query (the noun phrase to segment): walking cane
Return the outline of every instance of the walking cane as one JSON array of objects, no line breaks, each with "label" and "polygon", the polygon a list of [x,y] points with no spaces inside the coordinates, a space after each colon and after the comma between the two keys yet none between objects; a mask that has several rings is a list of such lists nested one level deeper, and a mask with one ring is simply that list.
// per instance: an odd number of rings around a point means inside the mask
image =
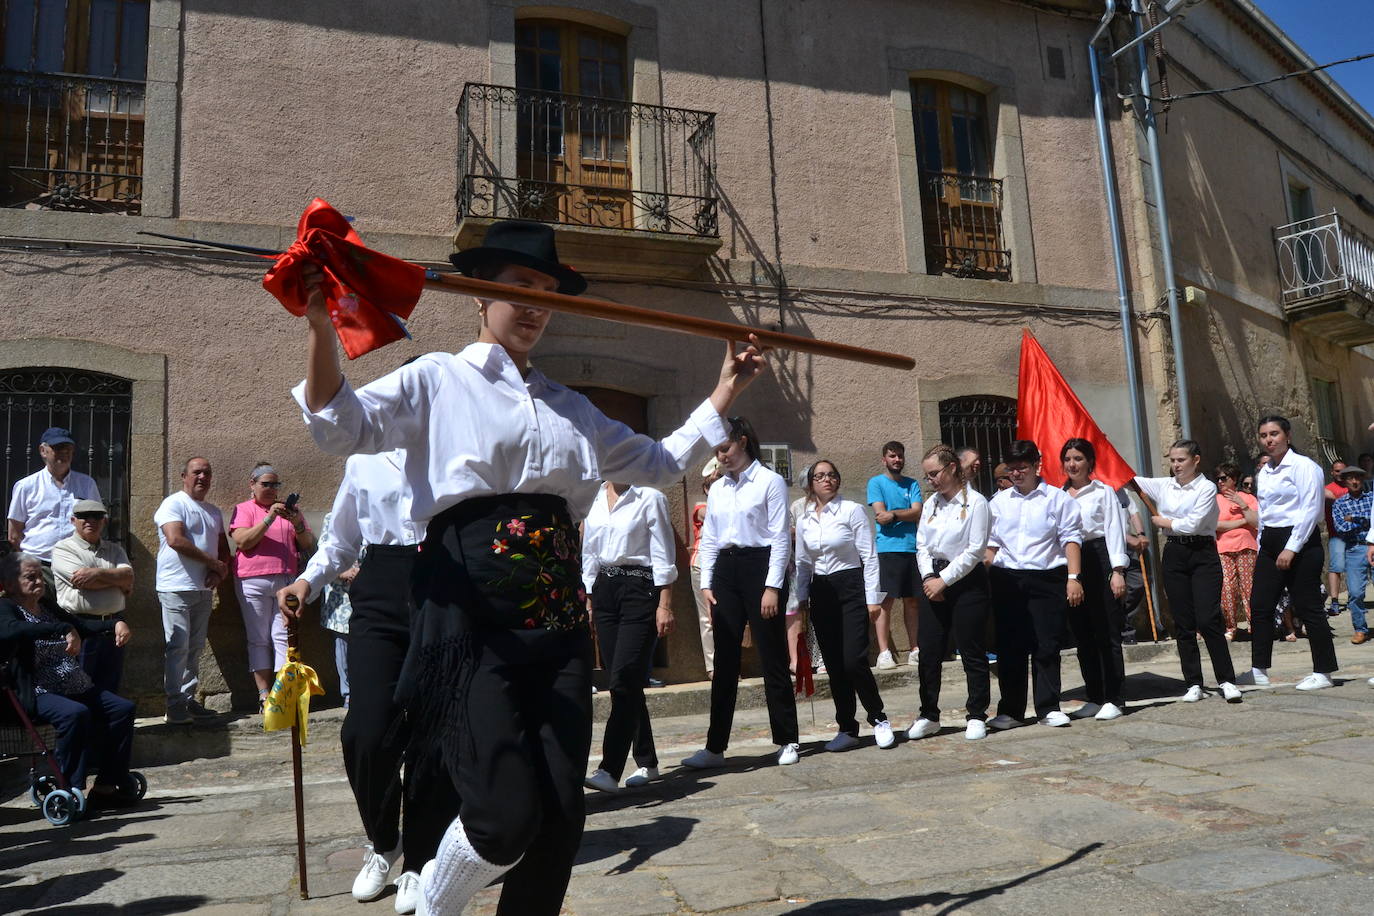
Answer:
[{"label": "walking cane", "polygon": [[[302,767],[302,753],[298,720],[293,718],[291,734],[293,780],[297,841],[297,859],[301,900],[309,899],[307,868],[305,849],[305,834]],[[298,649],[297,634],[297,618],[293,616],[286,616],[288,650]],[[300,603],[295,595],[287,595],[286,605],[294,612],[298,612]]]},{"label": "walking cane", "polygon": [[1150,582],[1148,575],[1145,553],[1141,552],[1139,558],[1147,603],[1152,634],[1152,642],[1158,642],[1155,612],[1152,598]]}]

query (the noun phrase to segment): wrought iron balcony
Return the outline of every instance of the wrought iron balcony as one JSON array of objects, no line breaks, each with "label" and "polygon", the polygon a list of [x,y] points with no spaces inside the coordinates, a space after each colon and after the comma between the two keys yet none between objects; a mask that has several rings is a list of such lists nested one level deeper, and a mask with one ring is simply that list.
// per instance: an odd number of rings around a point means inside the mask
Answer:
[{"label": "wrought iron balcony", "polygon": [[998,179],[951,172],[922,172],[920,177],[923,219],[925,227],[927,270],[933,274],[951,274],[955,277],[1011,280],[1011,251],[1005,248],[1002,227],[1002,182]]},{"label": "wrought iron balcony", "polygon": [[506,86],[467,83],[459,107],[458,220],[519,218],[596,229],[620,229],[698,238],[716,238],[719,232],[715,184],[715,117],[713,113]]},{"label": "wrought iron balcony", "polygon": [[135,214],[140,211],[142,189],[145,83],[138,81],[60,73],[38,73],[0,69],[0,206]]},{"label": "wrought iron balcony", "polygon": [[1345,346],[1356,346],[1374,342],[1374,241],[1351,225],[1334,211],[1278,227],[1273,231],[1280,274],[1281,303],[1288,318],[1308,331]]}]

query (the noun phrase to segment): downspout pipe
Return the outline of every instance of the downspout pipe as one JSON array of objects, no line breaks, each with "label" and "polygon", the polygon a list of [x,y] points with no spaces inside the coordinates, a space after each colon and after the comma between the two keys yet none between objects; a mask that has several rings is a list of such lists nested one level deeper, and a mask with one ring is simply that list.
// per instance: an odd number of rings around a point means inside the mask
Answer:
[{"label": "downspout pipe", "polygon": [[1126,268],[1125,245],[1117,186],[1105,110],[1097,42],[1106,31],[1116,12],[1114,0],[1106,0],[1106,10],[1097,30],[1089,41],[1087,47],[1093,91],[1097,142],[1101,159],[1111,238],[1126,367],[1127,383],[1130,398],[1133,437],[1138,467],[1143,476],[1151,476],[1152,459],[1149,449],[1146,427],[1146,411],[1141,384]]}]

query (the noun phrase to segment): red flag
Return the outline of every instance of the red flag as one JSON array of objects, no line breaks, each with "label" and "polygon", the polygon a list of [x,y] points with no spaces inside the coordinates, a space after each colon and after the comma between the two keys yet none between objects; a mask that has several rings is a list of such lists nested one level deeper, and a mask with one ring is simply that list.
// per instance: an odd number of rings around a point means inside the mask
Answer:
[{"label": "red flag", "polygon": [[1111,444],[1029,329],[1023,331],[1019,374],[1017,438],[1035,442],[1043,456],[1042,476],[1051,486],[1061,486],[1066,480],[1058,457],[1065,440],[1077,437],[1091,442],[1096,452],[1096,477],[1115,489],[1124,486],[1136,473]]},{"label": "red flag", "polygon": [[794,685],[794,695],[810,697],[815,693],[814,679],[812,668],[812,659],[806,637],[804,626],[798,635],[797,664]]},{"label": "red flag", "polygon": [[333,326],[350,360],[408,335],[398,319],[408,318],[419,298],[426,280],[423,267],[367,249],[344,217],[328,203],[316,197],[300,217],[297,240],[282,254],[264,277],[263,284],[292,314],[305,315],[307,298],[301,274],[304,264],[314,262],[325,274],[323,286]]}]

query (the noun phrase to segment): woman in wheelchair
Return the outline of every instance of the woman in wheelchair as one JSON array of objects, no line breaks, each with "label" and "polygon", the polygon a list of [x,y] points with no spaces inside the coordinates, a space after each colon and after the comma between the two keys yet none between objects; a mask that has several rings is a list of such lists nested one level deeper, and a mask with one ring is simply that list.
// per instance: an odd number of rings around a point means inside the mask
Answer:
[{"label": "woman in wheelchair", "polygon": [[[71,786],[86,793],[88,770],[99,773],[86,799],[91,807],[131,805],[142,795],[129,773],[135,704],[111,692],[97,690],[78,659],[82,639],[115,624],[87,621],[59,611],[56,616],[41,603],[45,588],[40,560],[17,551],[0,557],[0,659],[8,669],[5,678],[31,718],[51,724],[57,733],[56,759]],[[13,715],[12,709],[0,708],[0,716]]]}]

